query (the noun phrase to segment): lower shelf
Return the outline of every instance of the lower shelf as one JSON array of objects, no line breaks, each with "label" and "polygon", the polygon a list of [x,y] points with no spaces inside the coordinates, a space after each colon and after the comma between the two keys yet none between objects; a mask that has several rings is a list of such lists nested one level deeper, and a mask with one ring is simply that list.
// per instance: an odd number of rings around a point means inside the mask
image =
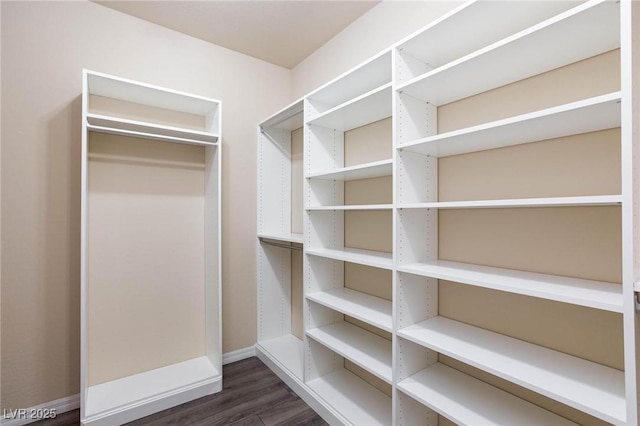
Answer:
[{"label": "lower shelf", "polygon": [[576,425],[574,423],[515,396],[442,364],[437,363],[398,383],[397,389],[457,424],[464,425],[492,424],[509,426],[517,424],[523,426],[553,425],[562,426]]},{"label": "lower shelf", "polygon": [[174,406],[196,398],[220,391],[222,386],[222,378],[221,373],[206,356],[190,360],[89,387],[86,392],[83,424],[116,424],[145,416],[154,412]]},{"label": "lower shelf", "polygon": [[262,350],[268,354],[272,358],[279,363],[292,374],[300,380],[303,380],[303,342],[293,335],[289,334],[283,336],[267,340],[263,340],[258,343]]},{"label": "lower shelf", "polygon": [[345,369],[342,369],[307,382],[308,387],[327,403],[354,425],[390,425],[392,421],[392,407],[391,398]]}]

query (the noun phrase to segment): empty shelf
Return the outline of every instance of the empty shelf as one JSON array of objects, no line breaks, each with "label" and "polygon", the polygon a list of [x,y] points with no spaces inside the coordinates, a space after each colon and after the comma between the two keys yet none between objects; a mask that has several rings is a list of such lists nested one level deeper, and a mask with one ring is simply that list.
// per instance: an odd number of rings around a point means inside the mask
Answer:
[{"label": "empty shelf", "polygon": [[261,232],[256,235],[260,238],[291,243],[303,244],[303,234],[291,233],[287,234],[283,234],[267,232]]},{"label": "empty shelf", "polygon": [[622,294],[622,286],[619,284],[552,275],[455,262],[439,260],[430,262],[409,264],[398,267],[399,271],[486,288],[514,293],[567,303],[616,312],[622,312],[623,301]]},{"label": "empty shelf", "polygon": [[398,208],[413,209],[456,209],[479,208],[503,208],[536,207],[567,207],[590,206],[605,206],[620,205],[622,202],[622,195],[600,195],[596,196],[585,196],[563,197],[511,199],[487,200],[459,201],[413,203],[400,204]]},{"label": "empty shelf", "polygon": [[415,325],[403,329],[398,332],[399,336],[515,383],[606,421],[617,424],[625,422],[626,414],[624,372],[579,358],[442,317],[435,317]]},{"label": "empty shelf", "polygon": [[325,206],[309,207],[305,210],[310,211],[325,211],[340,210],[344,211],[355,210],[392,210],[392,204],[359,204],[357,205],[345,205]]},{"label": "empty shelf", "polygon": [[392,269],[393,265],[391,253],[381,252],[350,248],[328,249],[329,248],[309,248],[305,253],[312,255],[359,264],[386,269]]},{"label": "empty shelf", "polygon": [[528,426],[548,425],[567,426],[576,424],[568,420],[488,384],[442,364],[437,363],[398,383],[398,389],[457,424],[473,426],[485,424],[511,426],[511,425]]},{"label": "empty shelf", "polygon": [[372,333],[346,322],[341,322],[306,331],[308,336],[361,367],[388,383],[392,383],[392,376],[391,357],[392,353],[390,341]]},{"label": "empty shelf", "polygon": [[352,317],[389,332],[392,332],[392,305],[390,301],[346,288],[340,288],[331,290],[312,293],[306,296],[307,299]]},{"label": "empty shelf", "polygon": [[341,369],[330,374],[311,380],[307,383],[310,389],[342,415],[353,425],[383,425],[387,426],[392,423],[391,398],[345,369]]},{"label": "empty shelf", "polygon": [[426,155],[442,157],[499,148],[607,129],[620,127],[620,103],[621,95],[619,91],[609,94],[595,97],[538,111],[496,121],[421,139],[401,146],[399,148]]},{"label": "empty shelf", "polygon": [[277,362],[296,377],[301,380],[303,379],[303,342],[292,334],[288,334],[280,337],[267,340],[262,340],[257,343],[261,350]]},{"label": "empty shelf", "polygon": [[393,167],[391,158],[390,160],[385,160],[362,164],[329,171],[308,174],[307,178],[342,181],[347,181],[363,179],[386,176],[391,176]]}]

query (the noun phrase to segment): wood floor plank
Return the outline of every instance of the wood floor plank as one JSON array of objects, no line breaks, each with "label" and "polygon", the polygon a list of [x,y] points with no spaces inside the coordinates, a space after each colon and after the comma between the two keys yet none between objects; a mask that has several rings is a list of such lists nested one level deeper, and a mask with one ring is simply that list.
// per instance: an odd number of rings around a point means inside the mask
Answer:
[{"label": "wood floor plank", "polygon": [[[324,421],[309,407],[283,382],[256,357],[243,360],[223,366],[223,390],[217,394],[206,396],[129,423],[128,426],[265,426],[310,424],[311,425],[327,425]],[[61,415],[54,419],[32,423],[36,426],[79,426],[79,409]]]}]

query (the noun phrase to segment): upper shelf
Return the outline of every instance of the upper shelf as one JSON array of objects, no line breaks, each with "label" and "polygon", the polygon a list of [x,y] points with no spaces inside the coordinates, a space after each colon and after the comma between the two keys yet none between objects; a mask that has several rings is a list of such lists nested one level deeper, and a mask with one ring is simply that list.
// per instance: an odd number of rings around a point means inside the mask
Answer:
[{"label": "upper shelf", "polygon": [[204,145],[216,145],[219,138],[217,134],[150,123],[139,121],[101,115],[97,114],[87,113],[87,128],[92,131],[104,133],[115,134],[161,140],[182,143]]},{"label": "upper shelf", "polygon": [[343,131],[347,131],[391,116],[392,110],[392,84],[388,83],[356,98],[352,99],[329,110],[308,121],[311,124]]},{"label": "upper shelf", "polygon": [[259,124],[260,128],[264,130],[266,129],[273,128],[291,131],[303,127],[303,103],[301,99],[289,105],[271,116]]},{"label": "upper shelf", "polygon": [[386,51],[381,54],[362,64],[354,69],[347,72],[316,90],[307,96],[309,107],[307,119],[312,118],[350,100],[358,97],[379,87],[390,83],[392,79],[391,51]]},{"label": "upper shelf", "polygon": [[424,138],[397,147],[429,156],[442,157],[528,143],[531,142],[619,127],[621,122],[620,106],[621,92],[612,93],[492,122]]},{"label": "upper shelf", "polygon": [[[479,49],[545,20],[576,5],[579,2],[561,1],[531,2],[516,1],[510,2],[469,1],[464,4],[398,44],[397,48],[403,58],[409,55],[421,62],[420,70],[436,68]],[[406,80],[406,74],[410,79],[413,75],[404,73],[398,74],[399,80]],[[459,30],[464,27],[464,31]],[[441,42],[446,39],[446,43]]]},{"label": "upper shelf", "polygon": [[220,102],[216,100],[108,75],[84,70],[85,95],[83,99],[83,111],[85,116],[87,129],[93,131],[191,144],[216,145],[220,136]]},{"label": "upper shelf", "polygon": [[438,106],[464,98],[588,58],[620,47],[619,3],[611,1],[590,1],[520,32],[444,65],[406,82],[398,87],[399,91]]},{"label": "upper shelf", "polygon": [[311,173],[305,177],[311,179],[317,179],[343,181],[347,181],[379,177],[392,175],[393,165],[393,160],[391,159],[379,161],[351,166],[327,171]]}]

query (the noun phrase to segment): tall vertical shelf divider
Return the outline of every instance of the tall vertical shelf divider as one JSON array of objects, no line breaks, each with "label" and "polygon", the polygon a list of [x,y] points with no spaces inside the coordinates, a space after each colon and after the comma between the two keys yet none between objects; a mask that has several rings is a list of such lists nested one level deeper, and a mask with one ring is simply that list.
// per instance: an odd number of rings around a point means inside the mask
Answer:
[{"label": "tall vertical shelf divider", "polygon": [[83,76],[81,297],[81,423],[89,425],[122,424],[218,391],[222,390],[220,201],[221,177],[221,105],[219,101],[86,70]]},{"label": "tall vertical shelf divider", "polygon": [[[637,285],[640,281],[637,130],[638,80],[637,37],[640,13],[632,1],[595,0],[582,2],[467,2],[394,46],[304,97],[295,107],[304,124],[304,335],[296,391],[332,424],[467,424],[604,424],[633,425],[638,423]],[[390,157],[354,164],[345,162],[347,131],[392,117],[393,147]],[[392,212],[393,251],[347,245],[348,213]],[[348,264],[392,272],[392,296],[388,299],[350,288]],[[393,178],[393,201],[349,203],[345,183],[387,176]],[[287,294],[263,294],[259,283],[259,297],[276,305]],[[282,220],[274,208],[270,220]],[[572,84],[579,74],[585,83]],[[540,96],[522,95],[534,89]]]}]

